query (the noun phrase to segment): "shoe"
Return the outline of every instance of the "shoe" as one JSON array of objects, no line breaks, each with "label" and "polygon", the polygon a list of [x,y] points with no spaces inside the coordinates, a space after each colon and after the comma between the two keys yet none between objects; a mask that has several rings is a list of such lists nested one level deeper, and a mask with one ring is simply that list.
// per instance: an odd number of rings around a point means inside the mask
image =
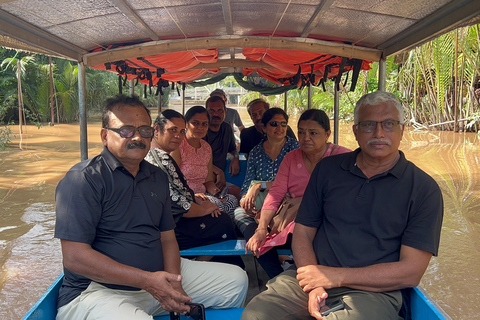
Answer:
[{"label": "shoe", "polygon": [[281,265],[284,271],[289,270],[291,268],[295,268],[295,264],[293,260],[284,260]]}]

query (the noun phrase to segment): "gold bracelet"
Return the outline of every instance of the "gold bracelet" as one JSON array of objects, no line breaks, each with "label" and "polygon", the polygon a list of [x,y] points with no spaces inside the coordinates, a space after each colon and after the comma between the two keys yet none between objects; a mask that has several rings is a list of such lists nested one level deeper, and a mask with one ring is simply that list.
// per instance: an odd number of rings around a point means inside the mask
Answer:
[{"label": "gold bracelet", "polygon": [[257,228],[255,231],[256,234],[258,232],[256,231],[263,230],[267,231],[267,228]]}]

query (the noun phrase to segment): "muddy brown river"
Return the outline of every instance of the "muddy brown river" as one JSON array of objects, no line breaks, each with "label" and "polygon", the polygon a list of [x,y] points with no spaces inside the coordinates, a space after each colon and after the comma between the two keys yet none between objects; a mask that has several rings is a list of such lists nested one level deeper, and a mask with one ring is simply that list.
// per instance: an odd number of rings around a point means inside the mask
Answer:
[{"label": "muddy brown river", "polygon": [[[53,127],[26,126],[20,142],[18,127],[11,127],[17,133],[8,149],[0,152],[0,319],[20,319],[62,271],[59,240],[53,238],[55,217],[54,210],[54,194],[56,185],[68,169],[80,160],[78,124],[60,124]],[[472,133],[464,133],[415,131],[407,128],[400,147],[405,153],[407,158],[432,176],[439,184],[444,195],[445,209],[439,256],[433,258],[421,284],[432,298],[454,319],[480,319],[480,150],[479,135]],[[88,123],[89,156],[97,155],[102,149],[99,135],[100,125],[98,121]],[[356,145],[350,126],[345,124],[340,127],[339,144],[354,149]],[[245,112],[241,112],[243,119],[249,119]],[[245,120],[247,126],[252,124]]]}]

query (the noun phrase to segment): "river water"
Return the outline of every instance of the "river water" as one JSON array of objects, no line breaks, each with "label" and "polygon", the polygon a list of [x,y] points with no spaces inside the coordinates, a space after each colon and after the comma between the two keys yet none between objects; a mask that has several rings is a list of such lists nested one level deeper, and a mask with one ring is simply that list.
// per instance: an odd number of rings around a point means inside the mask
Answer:
[{"label": "river water", "polygon": [[[54,222],[54,194],[56,185],[70,167],[79,161],[79,126],[75,124],[62,124],[51,127],[25,126],[19,149],[20,136],[17,127],[11,127],[17,133],[8,149],[0,152],[0,319],[20,319],[29,309],[61,272],[61,255],[59,241],[53,238]],[[454,319],[480,319],[478,308],[480,304],[480,151],[479,135],[472,133],[433,132],[407,130],[400,147],[409,159],[433,177],[442,189],[445,205],[445,211],[439,256],[433,258],[421,284],[432,298]],[[89,157],[95,155],[102,150],[99,121],[88,124]],[[354,149],[356,145],[350,125],[342,124],[339,131],[339,144]],[[246,112],[241,112],[242,119],[248,119]],[[252,124],[246,121],[247,126]]]}]

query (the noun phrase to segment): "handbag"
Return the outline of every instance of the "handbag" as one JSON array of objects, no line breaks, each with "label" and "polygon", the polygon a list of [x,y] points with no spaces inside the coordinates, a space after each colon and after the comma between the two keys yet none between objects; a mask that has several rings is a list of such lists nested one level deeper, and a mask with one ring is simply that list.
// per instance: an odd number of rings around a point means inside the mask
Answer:
[{"label": "handbag", "polygon": [[270,230],[271,228],[270,234],[277,234],[284,230],[296,217],[298,210],[302,200],[302,197],[296,198],[292,198],[287,194],[282,201],[274,216],[269,225]]}]

